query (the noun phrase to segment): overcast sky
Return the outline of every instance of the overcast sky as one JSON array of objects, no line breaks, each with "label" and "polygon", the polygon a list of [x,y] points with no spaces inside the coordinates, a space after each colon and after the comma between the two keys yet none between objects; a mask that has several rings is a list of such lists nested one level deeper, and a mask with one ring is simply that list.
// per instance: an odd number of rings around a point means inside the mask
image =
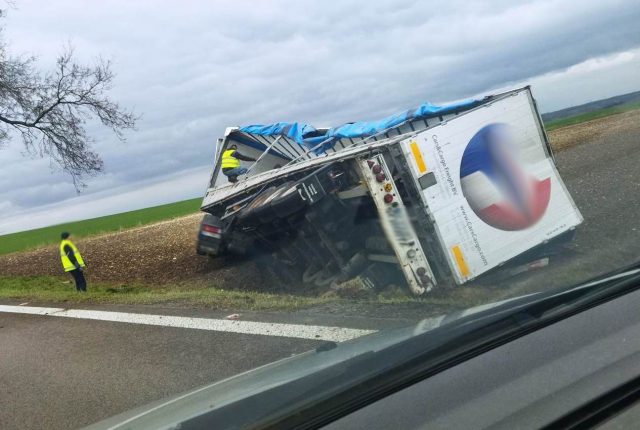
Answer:
[{"label": "overcast sky", "polygon": [[543,113],[640,89],[640,1],[615,1],[443,1],[196,1],[17,1],[4,20],[4,37],[12,54],[34,53],[43,72],[51,68],[63,45],[70,42],[82,62],[91,62],[99,55],[112,61],[117,77],[111,97],[142,116],[136,132],[127,133],[127,143],[122,143],[106,129],[91,127],[95,150],[105,158],[105,173],[87,180],[88,188],[78,197],[70,178],[48,160],[24,157],[19,139],[0,150],[0,234],[201,196],[206,188],[215,141],[227,126],[284,121],[303,121],[319,126],[336,126],[348,121],[373,119],[426,102],[443,103],[530,83]]}]

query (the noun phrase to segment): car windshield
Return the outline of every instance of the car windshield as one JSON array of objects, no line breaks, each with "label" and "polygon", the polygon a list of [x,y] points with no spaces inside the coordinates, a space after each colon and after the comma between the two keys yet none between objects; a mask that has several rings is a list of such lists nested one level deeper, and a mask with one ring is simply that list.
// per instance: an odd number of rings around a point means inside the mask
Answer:
[{"label": "car windshield", "polygon": [[[164,426],[172,416],[194,417],[198,411],[256,395],[263,389],[304,379],[309,403],[346,386],[368,383],[411,358],[426,364],[445,356],[434,344],[475,347],[497,333],[466,336],[478,327],[506,329],[500,318],[527,309],[532,321],[575,308],[636,276],[640,257],[640,58],[639,5],[633,2],[589,2],[572,5],[540,0],[517,4],[510,2],[352,2],[331,4],[293,1],[86,4],[55,0],[42,4],[23,0],[0,6],[0,287],[0,428],[78,428],[111,419],[99,429],[128,422],[157,402],[148,428]],[[350,378],[323,385],[337,364],[345,363]],[[294,386],[280,394],[280,412],[294,406]]]}]

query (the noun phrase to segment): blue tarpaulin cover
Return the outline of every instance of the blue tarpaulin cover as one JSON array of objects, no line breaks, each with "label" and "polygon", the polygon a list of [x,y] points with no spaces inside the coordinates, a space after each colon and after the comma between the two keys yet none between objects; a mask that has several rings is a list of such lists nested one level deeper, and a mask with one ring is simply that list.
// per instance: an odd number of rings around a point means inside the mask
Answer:
[{"label": "blue tarpaulin cover", "polygon": [[314,152],[321,153],[332,147],[339,138],[355,138],[372,136],[393,128],[412,120],[432,118],[458,110],[464,110],[469,109],[479,104],[480,100],[467,100],[462,102],[443,106],[438,106],[427,103],[422,104],[416,108],[392,115],[376,121],[363,121],[345,124],[337,127],[331,128],[324,133],[320,132],[314,127],[308,124],[293,122],[280,122],[268,125],[250,125],[239,128],[241,132],[266,136],[273,136],[284,135],[308,149],[315,148]]}]

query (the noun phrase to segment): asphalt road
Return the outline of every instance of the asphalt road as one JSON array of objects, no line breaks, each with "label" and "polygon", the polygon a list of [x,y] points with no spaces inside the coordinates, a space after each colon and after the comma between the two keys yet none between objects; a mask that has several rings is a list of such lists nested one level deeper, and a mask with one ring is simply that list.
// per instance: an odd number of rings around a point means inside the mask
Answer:
[{"label": "asphalt road", "polygon": [[577,231],[574,249],[586,258],[596,271],[613,269],[621,265],[636,262],[640,256],[640,126],[634,130],[624,130],[617,132],[615,136],[602,136],[582,145],[571,148],[556,155],[558,168],[584,218],[584,222]]},{"label": "asphalt road", "polygon": [[29,315],[0,314],[0,429],[67,429],[81,427],[140,405],[191,389],[291,355],[303,352],[323,343],[318,341],[226,333],[187,329]]},{"label": "asphalt road", "polygon": [[[217,332],[88,320],[0,313],[0,429],[77,428],[146,403],[173,395],[321,345],[321,341]],[[605,135],[557,154],[558,168],[586,222],[577,230],[574,240],[550,266],[509,282],[501,289],[493,290],[503,298],[505,291],[512,295],[569,284],[636,261],[640,258],[640,152],[638,148],[640,129],[618,131],[615,136]],[[333,325],[357,328],[377,328],[407,324],[405,319],[347,318],[308,312],[292,314],[251,314],[242,316],[251,320]],[[208,310],[166,310],[166,312],[220,318],[222,314]],[[131,308],[127,311],[150,312],[149,308]]]},{"label": "asphalt road", "polygon": [[[327,341],[248,334],[242,334],[171,327],[0,312],[0,429],[68,429],[82,427],[119,413],[205,385],[271,362],[316,348]],[[411,320],[394,318],[354,317],[307,313],[288,314],[242,312],[239,322],[283,323],[291,325],[344,327],[359,330],[375,330],[391,327],[406,326]],[[82,306],[82,309],[226,320],[227,312],[212,310],[154,306]],[[5,301],[1,304],[16,306],[20,303]],[[31,302],[27,306],[39,306]]]}]

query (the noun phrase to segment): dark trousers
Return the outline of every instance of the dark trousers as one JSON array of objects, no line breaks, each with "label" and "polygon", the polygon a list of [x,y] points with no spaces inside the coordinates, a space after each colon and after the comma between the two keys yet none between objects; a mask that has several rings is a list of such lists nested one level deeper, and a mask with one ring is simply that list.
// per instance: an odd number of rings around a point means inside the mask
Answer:
[{"label": "dark trousers", "polygon": [[76,290],[79,291],[87,291],[86,282],[83,272],[79,269],[76,269],[69,272],[73,277],[75,281],[76,285]]}]

